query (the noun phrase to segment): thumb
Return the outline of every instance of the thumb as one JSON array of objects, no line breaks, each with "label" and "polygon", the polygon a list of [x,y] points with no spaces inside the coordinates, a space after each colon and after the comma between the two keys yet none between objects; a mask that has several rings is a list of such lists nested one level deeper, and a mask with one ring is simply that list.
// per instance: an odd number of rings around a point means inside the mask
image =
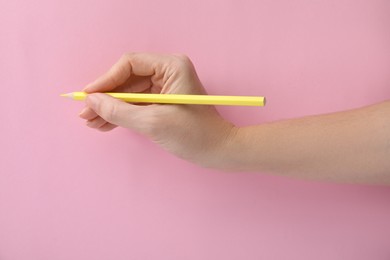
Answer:
[{"label": "thumb", "polygon": [[88,94],[86,101],[87,105],[93,110],[101,117],[105,120],[110,123],[127,128],[132,128],[136,123],[135,121],[140,117],[139,113],[143,111],[139,107],[125,102],[102,93],[96,93],[92,94]]}]

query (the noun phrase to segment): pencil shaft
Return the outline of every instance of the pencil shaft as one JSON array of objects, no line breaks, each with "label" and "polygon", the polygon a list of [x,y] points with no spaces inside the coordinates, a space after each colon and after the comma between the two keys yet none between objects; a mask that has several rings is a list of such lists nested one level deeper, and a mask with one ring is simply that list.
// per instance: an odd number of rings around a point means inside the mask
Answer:
[{"label": "pencil shaft", "polygon": [[[116,98],[120,99],[126,102],[139,103],[155,103],[178,104],[186,104],[209,105],[225,105],[248,106],[265,106],[265,97],[245,96],[228,96],[206,95],[194,95],[172,94],[155,94],[133,93],[104,93]],[[75,100],[84,100],[87,95],[85,92],[74,92],[67,95]]]}]

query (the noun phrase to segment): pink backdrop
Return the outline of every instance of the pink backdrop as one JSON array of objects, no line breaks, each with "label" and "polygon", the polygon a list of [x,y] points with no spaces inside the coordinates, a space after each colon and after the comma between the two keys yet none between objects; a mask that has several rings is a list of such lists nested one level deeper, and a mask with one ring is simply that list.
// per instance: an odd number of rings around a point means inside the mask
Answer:
[{"label": "pink backdrop", "polygon": [[304,0],[198,1],[166,0],[60,1],[38,0],[34,1],[2,0],[0,4],[0,84],[2,91],[0,103],[1,134],[0,179],[0,260],[137,259],[351,259],[390,259],[390,189],[385,187],[359,186],[312,182],[252,173],[233,174],[203,169],[174,157],[141,136],[124,129],[104,134],[87,128],[77,116],[84,104],[60,98],[60,93],[78,90],[102,73],[126,51],[180,52],[190,55],[209,94],[266,95],[269,103],[265,108],[233,107],[218,107],[220,112],[239,126],[357,107],[390,98],[390,0]]}]

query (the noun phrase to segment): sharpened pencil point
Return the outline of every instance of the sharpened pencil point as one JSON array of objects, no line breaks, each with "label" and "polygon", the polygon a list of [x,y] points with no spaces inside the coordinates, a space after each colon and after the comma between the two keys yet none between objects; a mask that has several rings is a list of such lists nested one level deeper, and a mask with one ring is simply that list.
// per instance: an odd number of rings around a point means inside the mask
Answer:
[{"label": "sharpened pencil point", "polygon": [[62,94],[59,96],[64,97],[71,97],[72,94],[70,93],[65,93],[67,94]]}]

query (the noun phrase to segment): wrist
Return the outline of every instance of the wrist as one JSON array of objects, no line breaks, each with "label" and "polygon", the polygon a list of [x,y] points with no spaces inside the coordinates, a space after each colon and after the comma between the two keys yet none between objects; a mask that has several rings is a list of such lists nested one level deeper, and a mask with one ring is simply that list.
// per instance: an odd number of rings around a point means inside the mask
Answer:
[{"label": "wrist", "polygon": [[225,122],[225,124],[222,129],[223,130],[218,131],[218,140],[216,143],[204,159],[204,160],[200,165],[207,168],[213,168],[223,170],[232,171],[236,170],[237,166],[237,157],[233,155],[241,152],[238,149],[240,131],[242,131],[242,129],[229,122]]},{"label": "wrist", "polygon": [[219,169],[227,171],[237,171],[241,169],[244,163],[241,159],[244,155],[245,151],[242,146],[244,142],[243,141],[243,135],[244,129],[243,127],[233,126],[230,130],[225,142],[221,149],[219,157],[221,161]]}]

